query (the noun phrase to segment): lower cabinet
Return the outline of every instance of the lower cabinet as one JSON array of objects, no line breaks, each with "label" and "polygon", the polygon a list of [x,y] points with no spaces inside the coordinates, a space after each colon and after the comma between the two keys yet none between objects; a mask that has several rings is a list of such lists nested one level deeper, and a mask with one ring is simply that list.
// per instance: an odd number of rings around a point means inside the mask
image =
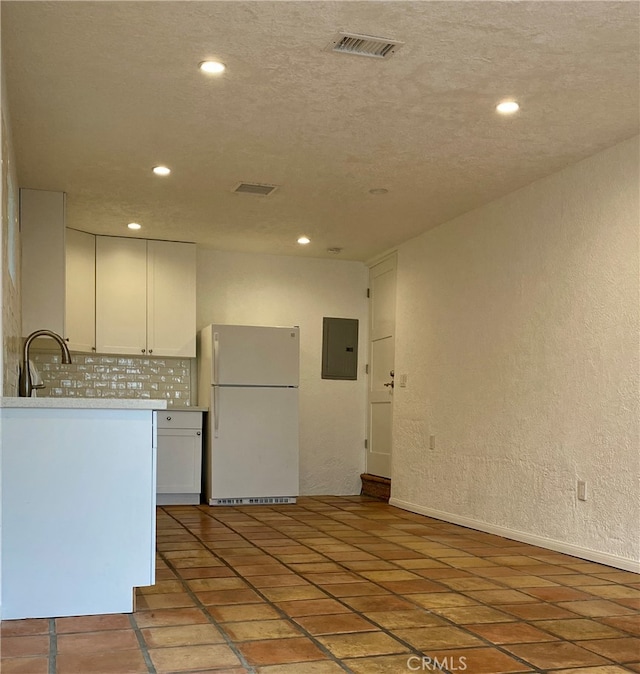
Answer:
[{"label": "lower cabinet", "polygon": [[[0,616],[1,620],[77,616],[133,612],[134,587],[153,585],[155,581],[155,525],[154,470],[156,458],[152,429],[155,411],[134,406],[138,401],[92,400],[89,407],[83,408],[69,403],[83,404],[80,399],[44,398],[5,398],[4,402],[41,400],[40,406],[4,407],[0,409],[0,443],[2,447],[1,501],[2,511],[2,573],[0,579],[2,602]],[[110,404],[122,404],[122,409]]]},{"label": "lower cabinet", "polygon": [[202,448],[202,412],[193,410],[166,410],[158,413],[157,458],[157,505],[186,504],[199,504],[201,492]]}]

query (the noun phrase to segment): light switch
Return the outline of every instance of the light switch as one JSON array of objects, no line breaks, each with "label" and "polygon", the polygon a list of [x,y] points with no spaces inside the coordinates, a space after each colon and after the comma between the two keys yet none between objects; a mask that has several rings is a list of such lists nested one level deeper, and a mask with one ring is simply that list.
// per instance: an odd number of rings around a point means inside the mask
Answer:
[{"label": "light switch", "polygon": [[577,496],[578,500],[585,501],[587,500],[587,490],[585,481],[577,481]]}]

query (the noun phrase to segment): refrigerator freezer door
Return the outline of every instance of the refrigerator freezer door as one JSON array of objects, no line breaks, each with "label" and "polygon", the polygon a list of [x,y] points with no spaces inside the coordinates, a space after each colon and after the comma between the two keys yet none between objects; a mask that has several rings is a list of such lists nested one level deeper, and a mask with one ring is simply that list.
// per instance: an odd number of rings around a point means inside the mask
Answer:
[{"label": "refrigerator freezer door", "polygon": [[213,398],[217,403],[217,437],[210,437],[207,484],[209,499],[292,496],[298,496],[298,391],[294,388],[217,387]]},{"label": "refrigerator freezer door", "polygon": [[213,346],[213,383],[218,385],[263,386],[299,386],[299,328],[221,325],[211,325]]}]

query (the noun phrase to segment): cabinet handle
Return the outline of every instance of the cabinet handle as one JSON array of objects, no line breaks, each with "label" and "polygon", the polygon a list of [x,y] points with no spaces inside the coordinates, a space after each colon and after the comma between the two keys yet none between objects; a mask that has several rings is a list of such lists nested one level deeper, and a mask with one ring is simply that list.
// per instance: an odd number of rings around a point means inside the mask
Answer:
[{"label": "cabinet handle", "polygon": [[172,418],[171,416],[167,416],[166,418],[169,422]]},{"label": "cabinet handle", "polygon": [[93,347],[92,345],[91,349],[94,353],[96,351],[96,347],[94,345]]},{"label": "cabinet handle", "polygon": [[141,349],[141,352],[144,353],[147,351],[145,349]]},{"label": "cabinet handle", "polygon": [[153,353],[153,349],[149,349],[149,354],[152,354]]},{"label": "cabinet handle", "polygon": [[67,342],[69,342],[70,341],[68,337],[66,337],[65,340]]},{"label": "cabinet handle", "polygon": [[197,431],[196,435],[199,436],[201,435],[201,432],[199,431]]}]

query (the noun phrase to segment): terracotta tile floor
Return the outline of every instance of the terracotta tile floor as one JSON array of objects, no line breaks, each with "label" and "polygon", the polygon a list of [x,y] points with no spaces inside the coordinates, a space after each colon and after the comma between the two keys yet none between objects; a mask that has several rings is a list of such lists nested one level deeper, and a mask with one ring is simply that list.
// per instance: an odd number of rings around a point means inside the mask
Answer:
[{"label": "terracotta tile floor", "polygon": [[13,621],[2,623],[1,674],[106,674],[196,672],[222,674],[332,674],[345,671],[360,674],[442,671],[451,673],[484,674],[547,672],[598,674],[640,672],[640,576],[402,511],[364,497],[303,497],[296,506],[225,508],[167,506],[158,510],[157,585],[139,590],[135,614]]}]

